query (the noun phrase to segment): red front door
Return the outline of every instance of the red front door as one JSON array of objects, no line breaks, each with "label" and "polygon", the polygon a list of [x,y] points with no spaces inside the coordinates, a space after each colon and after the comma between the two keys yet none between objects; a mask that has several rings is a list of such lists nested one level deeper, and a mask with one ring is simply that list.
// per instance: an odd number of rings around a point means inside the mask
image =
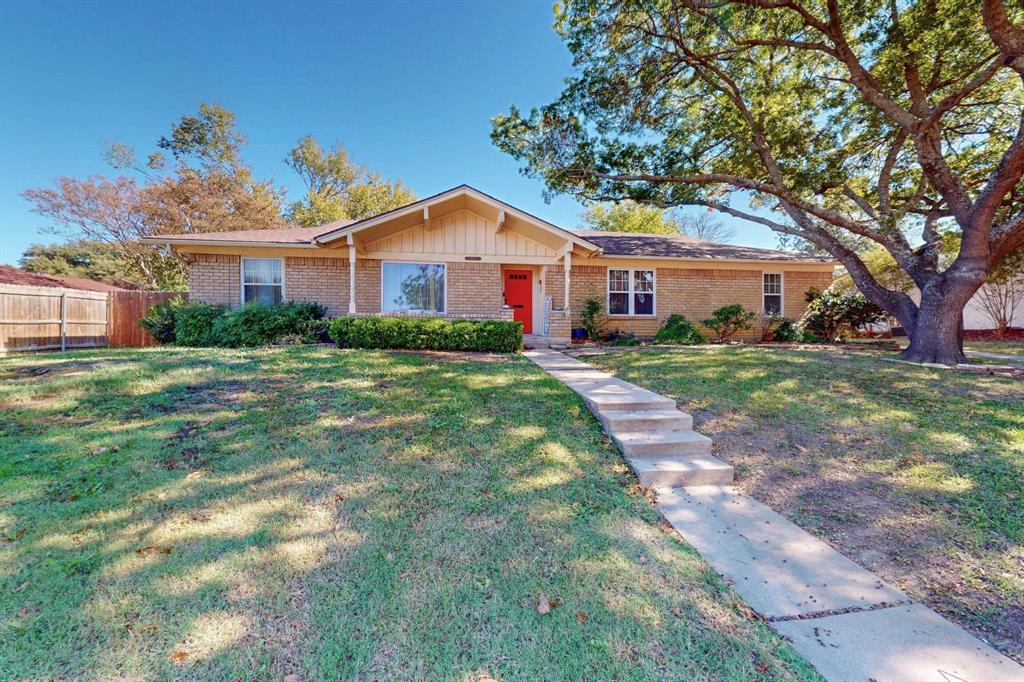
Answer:
[{"label": "red front door", "polygon": [[513,310],[513,319],[522,323],[524,335],[532,333],[532,272],[528,270],[504,270],[504,291],[505,301]]}]

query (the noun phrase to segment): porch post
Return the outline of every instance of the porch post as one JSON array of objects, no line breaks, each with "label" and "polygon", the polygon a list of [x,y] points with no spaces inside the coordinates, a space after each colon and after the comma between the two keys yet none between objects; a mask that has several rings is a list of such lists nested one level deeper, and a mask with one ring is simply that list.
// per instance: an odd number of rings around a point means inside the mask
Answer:
[{"label": "porch post", "polygon": [[356,249],[353,236],[350,234],[347,236],[349,248],[349,300],[348,311],[349,315],[356,315]]},{"label": "porch post", "polygon": [[571,260],[571,250],[564,253],[564,303],[563,307],[566,312],[569,312],[570,292],[570,282]]}]

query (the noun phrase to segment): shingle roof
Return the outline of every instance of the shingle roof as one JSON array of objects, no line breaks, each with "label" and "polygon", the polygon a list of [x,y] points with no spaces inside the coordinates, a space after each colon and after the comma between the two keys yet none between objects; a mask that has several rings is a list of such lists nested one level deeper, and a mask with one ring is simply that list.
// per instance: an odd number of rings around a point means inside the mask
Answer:
[{"label": "shingle roof", "polygon": [[117,291],[123,290],[117,286],[84,278],[57,276],[28,272],[12,266],[0,264],[0,284],[7,284],[29,286],[52,287],[102,292]]},{"label": "shingle roof", "polygon": [[647,234],[599,231],[574,231],[577,235],[601,247],[605,256],[660,257],[671,257],[692,259],[780,261],[809,261],[826,263],[833,261],[831,257],[711,242],[684,235]]},{"label": "shingle roof", "polygon": [[317,236],[348,226],[357,221],[349,220],[340,220],[314,227],[293,227],[274,229],[220,232],[166,235],[176,241],[221,242],[252,242],[274,244],[310,244]]}]

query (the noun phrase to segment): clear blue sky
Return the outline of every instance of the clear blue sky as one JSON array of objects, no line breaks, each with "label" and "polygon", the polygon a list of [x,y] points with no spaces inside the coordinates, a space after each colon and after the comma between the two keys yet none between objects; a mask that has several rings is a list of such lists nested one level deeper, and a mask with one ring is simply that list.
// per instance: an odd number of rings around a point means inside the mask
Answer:
[{"label": "clear blue sky", "polygon": [[[571,71],[571,56],[552,29],[551,1],[441,3],[437,2],[311,3],[213,2],[23,2],[4,0],[0,7],[0,262],[14,264],[28,244],[63,240],[38,231],[45,223],[19,194],[27,188],[50,185],[54,177],[115,173],[99,157],[105,140],[129,143],[144,157],[179,116],[196,111],[200,102],[219,103],[237,114],[239,127],[249,140],[244,156],[259,177],[271,177],[295,199],[303,193],[301,183],[281,161],[298,138],[309,132],[324,144],[340,139],[354,158],[392,178],[401,177],[421,197],[465,182],[567,228],[577,227],[580,205],[565,196],[545,205],[541,183],[520,176],[517,162],[497,151],[489,141],[490,118],[515,103],[525,108],[552,100]],[[773,248],[775,236],[764,228],[738,223],[735,242]]]}]

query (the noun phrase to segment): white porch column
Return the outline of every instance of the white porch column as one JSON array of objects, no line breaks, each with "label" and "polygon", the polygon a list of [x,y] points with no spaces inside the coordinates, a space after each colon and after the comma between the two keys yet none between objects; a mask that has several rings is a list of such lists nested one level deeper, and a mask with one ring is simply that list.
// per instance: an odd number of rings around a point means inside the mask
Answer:
[{"label": "white porch column", "polygon": [[571,253],[571,250],[565,253],[564,258],[564,303],[563,307],[565,311],[569,312],[570,290]]},{"label": "white porch column", "polygon": [[356,249],[353,236],[350,233],[347,238],[349,247],[349,302],[348,311],[349,315],[356,315]]}]

